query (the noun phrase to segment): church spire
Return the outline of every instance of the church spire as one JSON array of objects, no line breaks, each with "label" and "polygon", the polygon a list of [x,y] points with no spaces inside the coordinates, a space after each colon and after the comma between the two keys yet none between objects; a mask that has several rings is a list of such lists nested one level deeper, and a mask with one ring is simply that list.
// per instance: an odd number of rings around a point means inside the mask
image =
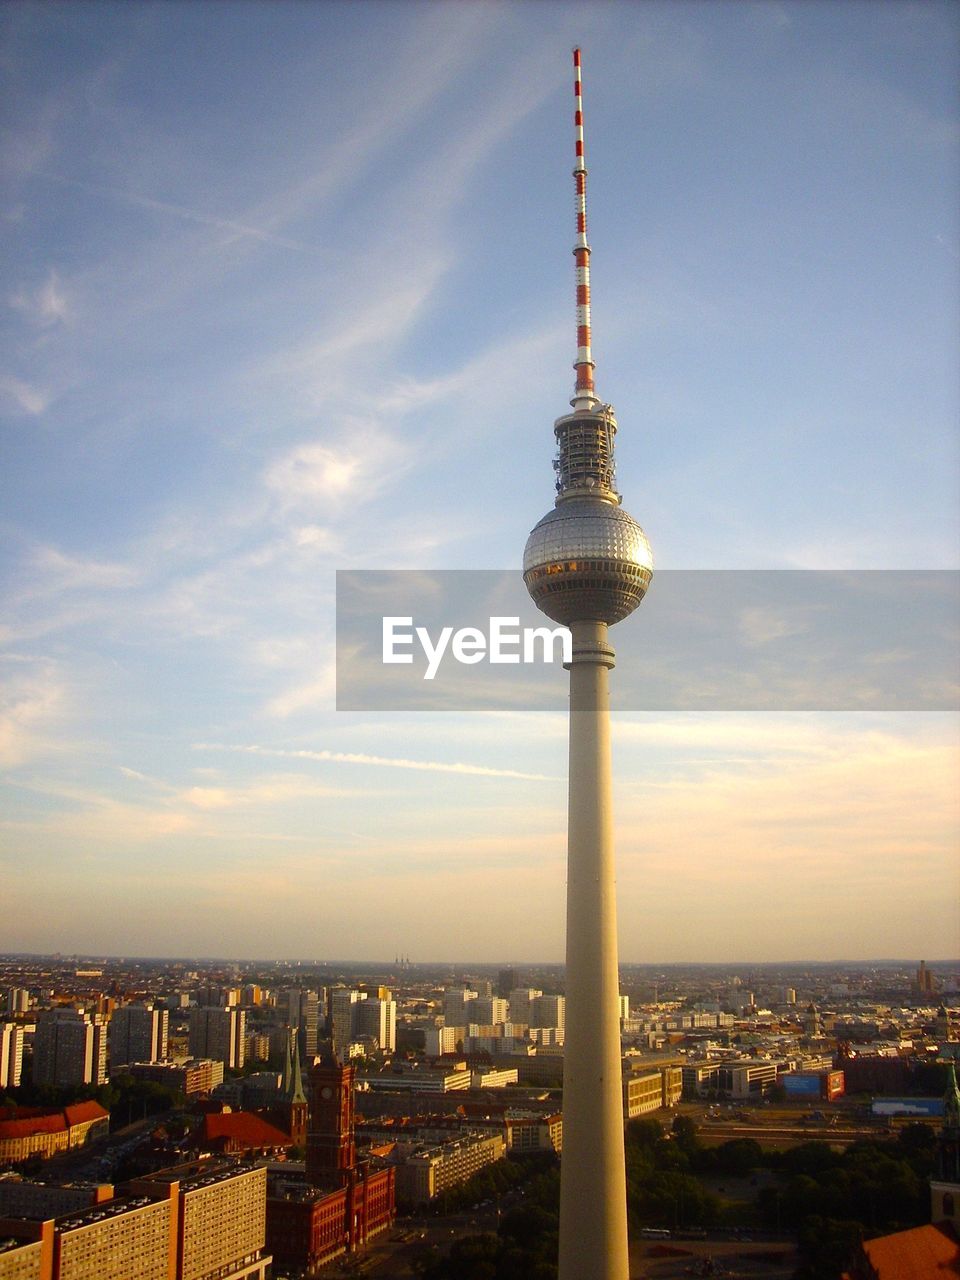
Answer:
[{"label": "church spire", "polygon": [[290,1049],[292,1062],[289,1084],[285,1081],[285,1097],[289,1103],[307,1105],[307,1100],[303,1085],[299,1050],[296,1041],[297,1033],[294,1029],[290,1038],[292,1042]]}]

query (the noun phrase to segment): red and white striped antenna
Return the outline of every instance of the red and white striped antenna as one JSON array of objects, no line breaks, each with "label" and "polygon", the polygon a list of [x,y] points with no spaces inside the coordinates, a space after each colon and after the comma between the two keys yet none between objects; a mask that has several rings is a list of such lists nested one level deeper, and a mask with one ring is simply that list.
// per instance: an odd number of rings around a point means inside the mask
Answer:
[{"label": "red and white striped antenna", "polygon": [[575,362],[576,380],[574,399],[571,403],[575,409],[588,409],[599,403],[594,388],[591,334],[590,285],[590,248],[587,238],[586,199],[586,185],[587,169],[585,163],[584,146],[581,73],[581,52],[579,46],[573,50],[575,107],[575,147],[576,161],[573,173],[575,180],[577,220],[577,238],[574,250],[576,274],[577,358]]}]

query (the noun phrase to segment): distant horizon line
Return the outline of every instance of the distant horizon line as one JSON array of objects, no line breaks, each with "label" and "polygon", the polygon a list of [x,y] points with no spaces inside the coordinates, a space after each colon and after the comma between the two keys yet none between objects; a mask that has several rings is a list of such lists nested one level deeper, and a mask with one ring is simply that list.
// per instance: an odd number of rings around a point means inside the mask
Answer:
[{"label": "distant horizon line", "polygon": [[[359,966],[374,968],[405,968],[470,967],[500,969],[516,967],[564,968],[563,960],[457,960],[438,958],[426,960],[396,959],[365,959],[285,957],[281,958],[198,955],[173,955],[71,951],[54,952],[8,951],[0,953],[0,963],[19,960],[150,961],[178,964],[282,965],[299,967],[308,966],[325,968]],[[736,960],[680,960],[620,961],[620,968],[691,968],[824,967],[878,966],[883,967],[918,967],[922,963],[928,967],[960,967],[960,958],[867,957],[863,958]]]}]

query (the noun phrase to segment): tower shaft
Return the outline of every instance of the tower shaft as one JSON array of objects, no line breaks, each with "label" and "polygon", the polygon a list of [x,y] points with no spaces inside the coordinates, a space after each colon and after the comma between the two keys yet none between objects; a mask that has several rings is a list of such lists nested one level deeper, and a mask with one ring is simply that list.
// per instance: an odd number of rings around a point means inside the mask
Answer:
[{"label": "tower shaft", "polygon": [[572,660],[570,664],[570,715],[566,972],[566,1024],[564,1054],[563,1116],[564,1120],[559,1241],[559,1280],[628,1280],[625,1160],[619,1025],[619,991],[608,678],[615,661],[605,622],[581,621],[572,623]]}]

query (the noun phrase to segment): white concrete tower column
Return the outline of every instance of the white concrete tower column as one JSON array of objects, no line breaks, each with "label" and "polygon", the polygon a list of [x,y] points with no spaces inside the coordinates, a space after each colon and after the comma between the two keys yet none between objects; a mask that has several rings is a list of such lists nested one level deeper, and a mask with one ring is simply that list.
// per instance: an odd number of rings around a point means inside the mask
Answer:
[{"label": "white concrete tower column", "polygon": [[571,623],[573,642],[570,669],[570,709],[566,969],[566,1019],[563,1102],[564,1119],[558,1280],[628,1280],[628,1256],[618,995],[619,991],[608,674],[615,662],[605,622],[581,621]]}]

